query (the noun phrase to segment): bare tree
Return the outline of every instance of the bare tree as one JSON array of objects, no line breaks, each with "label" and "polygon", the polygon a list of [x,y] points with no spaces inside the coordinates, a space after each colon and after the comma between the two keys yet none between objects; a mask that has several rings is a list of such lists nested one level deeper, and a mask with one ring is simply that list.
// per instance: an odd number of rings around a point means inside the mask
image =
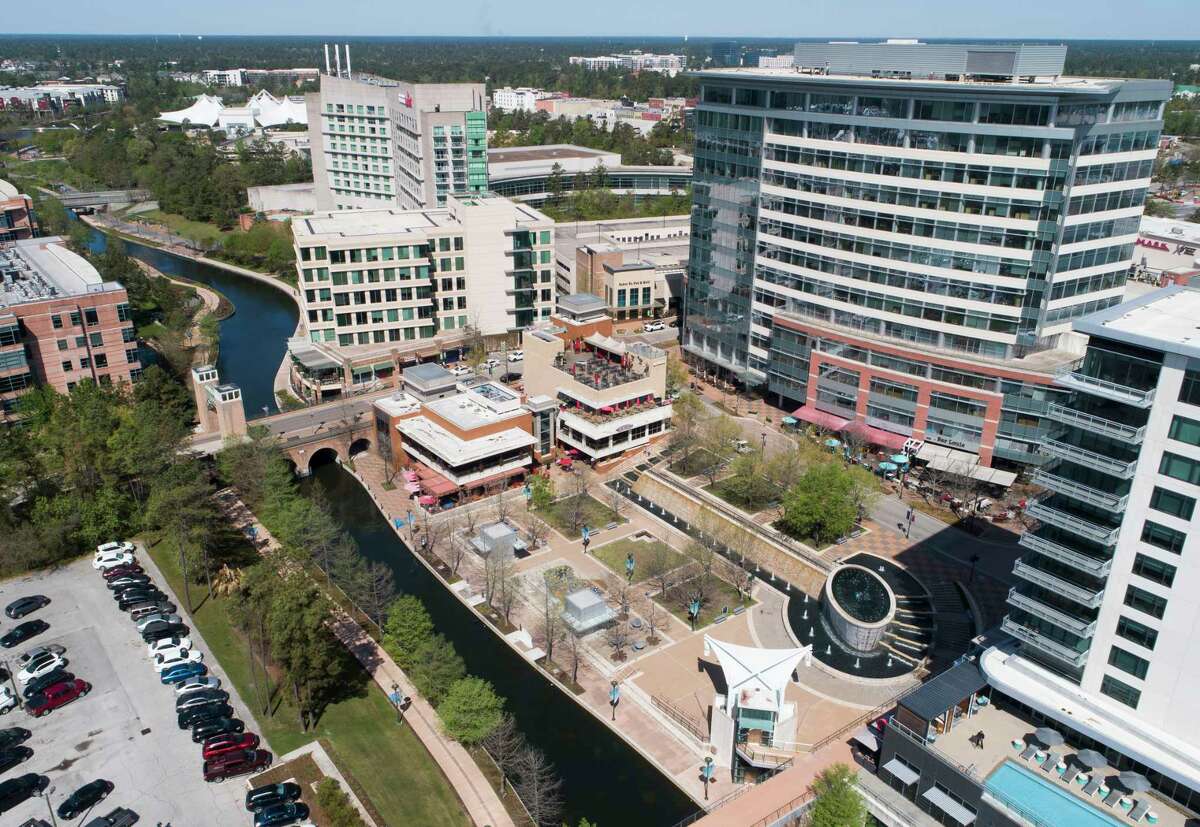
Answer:
[{"label": "bare tree", "polygon": [[713,569],[718,555],[709,543],[694,541],[688,545],[686,553],[692,564],[693,576],[689,581],[691,595],[703,605],[706,601],[711,590]]},{"label": "bare tree", "polygon": [[657,632],[667,617],[662,607],[651,596],[643,596],[639,604],[639,612],[642,616],[648,628],[647,643],[654,645],[660,642]]},{"label": "bare tree", "polygon": [[585,467],[579,466],[573,472],[568,482],[569,512],[573,531],[578,532],[583,524],[586,514],[586,503],[589,496],[592,483],[591,471]]},{"label": "bare tree", "polygon": [[583,659],[583,640],[581,636],[568,629],[563,639],[563,643],[566,654],[567,664],[571,670],[572,679],[572,683],[578,685],[578,671]]},{"label": "bare tree", "polygon": [[553,766],[541,751],[528,746],[523,752],[519,762],[518,781],[516,785],[517,793],[534,823],[539,827],[556,827],[561,824],[563,812],[562,783]]},{"label": "bare tree", "polygon": [[543,587],[541,597],[539,627],[538,631],[543,640],[543,644],[548,660],[553,660],[556,644],[562,640],[565,633],[565,622],[562,618],[560,603],[548,587]]},{"label": "bare tree", "polygon": [[605,641],[613,650],[613,660],[618,662],[625,660],[625,649],[629,643],[629,635],[624,623],[618,622],[608,626],[605,630]]},{"label": "bare tree", "polygon": [[493,553],[489,554],[485,560],[484,569],[484,599],[494,608],[499,599],[500,583],[511,567],[511,561],[502,554]]},{"label": "bare tree", "polygon": [[619,521],[626,504],[626,500],[623,494],[616,488],[611,486],[607,488],[609,504],[609,508],[612,514],[613,521]]},{"label": "bare tree", "polygon": [[501,771],[501,794],[504,794],[506,781],[511,785],[510,777],[514,776],[520,771],[520,759],[526,747],[525,739],[510,714],[504,713],[498,726],[480,743]]},{"label": "bare tree", "polygon": [[464,536],[459,536],[457,522],[450,521],[447,528],[446,551],[446,560],[450,567],[452,575],[456,575],[469,550],[469,542],[474,532],[468,533]]},{"label": "bare tree", "polygon": [[378,627],[383,625],[387,608],[395,594],[395,584],[391,568],[381,562],[371,561],[366,563],[359,592],[356,596],[359,607]]},{"label": "bare tree", "polygon": [[711,455],[711,461],[703,472],[708,479],[710,485],[713,485],[725,464],[735,453],[734,444],[741,436],[741,429],[729,415],[722,415],[709,420],[702,426],[700,439],[703,449]]},{"label": "bare tree", "polygon": [[679,562],[673,550],[663,542],[659,541],[648,544],[642,556],[647,578],[652,581],[659,591],[660,595],[664,594],[672,584],[674,572],[679,569]]},{"label": "bare tree", "polygon": [[535,550],[544,542],[549,535],[550,531],[549,525],[539,516],[535,513],[529,513],[527,520],[527,533],[530,548]]},{"label": "bare tree", "polygon": [[496,521],[505,523],[512,512],[512,499],[505,496],[508,490],[505,481],[497,481],[487,485],[485,496],[492,500],[492,505]]},{"label": "bare tree", "polygon": [[494,588],[494,595],[495,601],[492,605],[497,611],[501,613],[506,623],[510,623],[510,615],[519,597],[521,590],[521,580],[515,572],[512,559],[495,554],[491,556],[499,558],[496,567],[496,582]]},{"label": "bare tree", "polygon": [[617,602],[620,609],[620,618],[624,619],[628,618],[633,588],[623,577],[612,575],[608,575],[606,586],[609,592]]}]

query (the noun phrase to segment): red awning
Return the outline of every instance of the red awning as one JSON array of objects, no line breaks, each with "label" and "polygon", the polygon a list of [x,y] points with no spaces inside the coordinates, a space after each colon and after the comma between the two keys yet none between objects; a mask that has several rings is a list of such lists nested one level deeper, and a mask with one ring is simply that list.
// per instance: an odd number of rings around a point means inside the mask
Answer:
[{"label": "red awning", "polygon": [[477,481],[469,483],[464,487],[471,489],[482,487],[501,480],[506,480],[512,477],[525,473],[528,469],[524,467],[520,467],[488,476]]},{"label": "red awning", "polygon": [[868,425],[860,420],[847,425],[843,431],[852,433],[872,445],[894,450],[903,450],[908,437]]},{"label": "red awning", "polygon": [[443,496],[454,493],[459,489],[457,485],[432,469],[421,463],[414,463],[414,467],[419,477],[419,483],[422,489],[428,494],[436,496]]},{"label": "red awning", "polygon": [[831,431],[839,431],[850,423],[845,419],[810,406],[805,406],[794,411],[792,415],[798,419],[811,423]]}]

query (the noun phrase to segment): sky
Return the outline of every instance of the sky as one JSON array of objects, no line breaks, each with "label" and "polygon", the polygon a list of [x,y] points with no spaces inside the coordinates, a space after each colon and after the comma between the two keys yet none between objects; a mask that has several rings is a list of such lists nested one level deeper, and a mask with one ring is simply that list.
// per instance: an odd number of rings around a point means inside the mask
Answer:
[{"label": "sky", "polygon": [[428,0],[202,0],[56,0],[52,3],[8,2],[4,11],[1,33],[369,35],[548,36],[627,35],[754,37],[898,37],[1200,39],[1200,0],[836,0],[493,0],[468,0],[441,3]]}]

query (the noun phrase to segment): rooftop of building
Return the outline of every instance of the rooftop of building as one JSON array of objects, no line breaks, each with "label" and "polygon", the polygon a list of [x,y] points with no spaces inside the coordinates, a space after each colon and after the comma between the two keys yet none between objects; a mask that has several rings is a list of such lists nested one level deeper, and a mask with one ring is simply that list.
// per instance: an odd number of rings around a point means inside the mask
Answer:
[{"label": "rooftop of building", "polygon": [[1075,331],[1093,336],[1118,340],[1153,350],[1200,358],[1200,285],[1167,287],[1082,318],[1074,324]]},{"label": "rooftop of building", "polygon": [[497,382],[485,381],[465,389],[459,394],[425,403],[426,409],[467,432],[521,414],[520,395]]},{"label": "rooftop of building", "polygon": [[598,158],[615,154],[607,151],[566,144],[494,148],[487,149],[488,163],[504,163],[522,161],[555,160],[582,158]]},{"label": "rooftop of building", "polygon": [[395,208],[368,210],[321,211],[292,220],[293,233],[298,243],[333,243],[344,239],[378,235],[402,235],[427,232],[459,226],[458,210],[468,210],[478,207],[507,210],[514,225],[533,223],[540,224],[552,223],[548,217],[535,209],[492,193],[449,196],[450,203],[444,208],[403,210]]},{"label": "rooftop of building", "polygon": [[[532,446],[536,441],[531,434],[515,426],[507,429],[471,439],[460,438],[425,416],[417,416],[399,421],[396,427],[404,436],[412,439],[427,450],[432,451],[442,460],[454,466],[458,466],[513,450]],[[426,403],[426,410],[430,409],[438,403]],[[451,397],[438,402],[446,402],[459,397]]]},{"label": "rooftop of building", "polygon": [[402,373],[405,381],[424,386],[438,386],[456,383],[456,378],[452,373],[440,365],[430,362],[404,368]]},{"label": "rooftop of building", "polygon": [[400,390],[391,395],[374,401],[374,406],[391,417],[401,416],[419,412],[421,405],[420,401]]},{"label": "rooftop of building", "polygon": [[607,306],[603,299],[593,294],[580,292],[566,295],[560,295],[557,299],[557,309],[562,312],[566,312],[576,315],[582,315],[590,313],[606,312]]},{"label": "rooftop of building", "polygon": [[6,180],[0,179],[0,199],[8,200],[9,199],[14,199],[20,196],[20,191],[12,184]]},{"label": "rooftop of building", "polygon": [[86,259],[66,248],[63,237],[54,236],[13,241],[0,250],[0,306],[8,306],[49,299],[90,294],[123,289],[118,282],[105,282],[97,271]]}]

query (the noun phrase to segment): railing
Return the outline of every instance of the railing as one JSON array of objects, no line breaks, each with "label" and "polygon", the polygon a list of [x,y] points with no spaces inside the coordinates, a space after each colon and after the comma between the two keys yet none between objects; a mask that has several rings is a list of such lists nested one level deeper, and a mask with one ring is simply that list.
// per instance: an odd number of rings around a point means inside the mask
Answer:
[{"label": "railing", "polygon": [[937,749],[930,746],[930,740],[918,734],[892,717],[887,724],[887,730],[896,732],[921,747],[927,752],[935,757],[948,767],[970,779],[979,782],[979,771],[973,766],[969,767],[960,763]]},{"label": "railing", "polygon": [[1088,657],[1088,651],[1079,652],[1015,621],[1009,616],[1005,616],[1001,628],[1006,632],[1024,642],[1049,653],[1055,657],[1075,667],[1081,667]]},{"label": "railing", "polygon": [[1043,618],[1081,637],[1090,637],[1094,634],[1098,621],[1084,621],[1069,615],[1017,590],[1015,586],[1009,590],[1008,600],[1010,604]]},{"label": "railing", "polygon": [[1037,568],[1022,560],[1018,560],[1014,565],[1013,571],[1016,576],[1053,591],[1060,592],[1065,596],[1090,608],[1094,608],[1099,605],[1103,598],[1103,589],[1094,590],[1079,586],[1055,575]]},{"label": "railing", "polygon": [[1046,416],[1051,420],[1117,439],[1125,440],[1134,443],[1141,443],[1145,433],[1145,426],[1137,427],[1127,425],[1074,410],[1065,406],[1052,403],[1047,406]]},{"label": "railing", "polygon": [[1155,388],[1144,390],[1089,376],[1080,372],[1068,369],[1061,372],[1055,376],[1055,382],[1060,385],[1112,400],[1129,404],[1142,408],[1148,408],[1153,404]]},{"label": "railing", "polygon": [[1119,527],[1107,527],[1095,524],[1039,501],[1035,501],[1027,506],[1026,512],[1028,516],[1107,546],[1114,544],[1120,531]]},{"label": "railing", "polygon": [[1037,469],[1032,476],[1033,482],[1082,502],[1115,511],[1123,511],[1128,501],[1128,494],[1122,495],[1112,494],[1080,483],[1074,480],[1053,474],[1043,469]]},{"label": "railing", "polygon": [[656,695],[651,695],[652,706],[661,711],[669,718],[702,742],[706,742],[709,734],[692,718],[669,701]]},{"label": "railing", "polygon": [[1020,536],[1019,545],[1076,568],[1082,570],[1095,577],[1105,577],[1110,572],[1112,565],[1111,559],[1105,560],[1094,558],[1076,551],[1059,543],[1039,536],[1027,530]]},{"label": "railing", "polygon": [[814,800],[815,794],[811,788],[805,792],[797,796],[771,813],[750,824],[749,827],[767,827],[786,817],[797,814]]},{"label": "railing", "polygon": [[1136,460],[1122,461],[1058,440],[1046,437],[1041,444],[1040,449],[1044,454],[1073,462],[1088,468],[1127,479],[1133,476],[1137,462]]}]

